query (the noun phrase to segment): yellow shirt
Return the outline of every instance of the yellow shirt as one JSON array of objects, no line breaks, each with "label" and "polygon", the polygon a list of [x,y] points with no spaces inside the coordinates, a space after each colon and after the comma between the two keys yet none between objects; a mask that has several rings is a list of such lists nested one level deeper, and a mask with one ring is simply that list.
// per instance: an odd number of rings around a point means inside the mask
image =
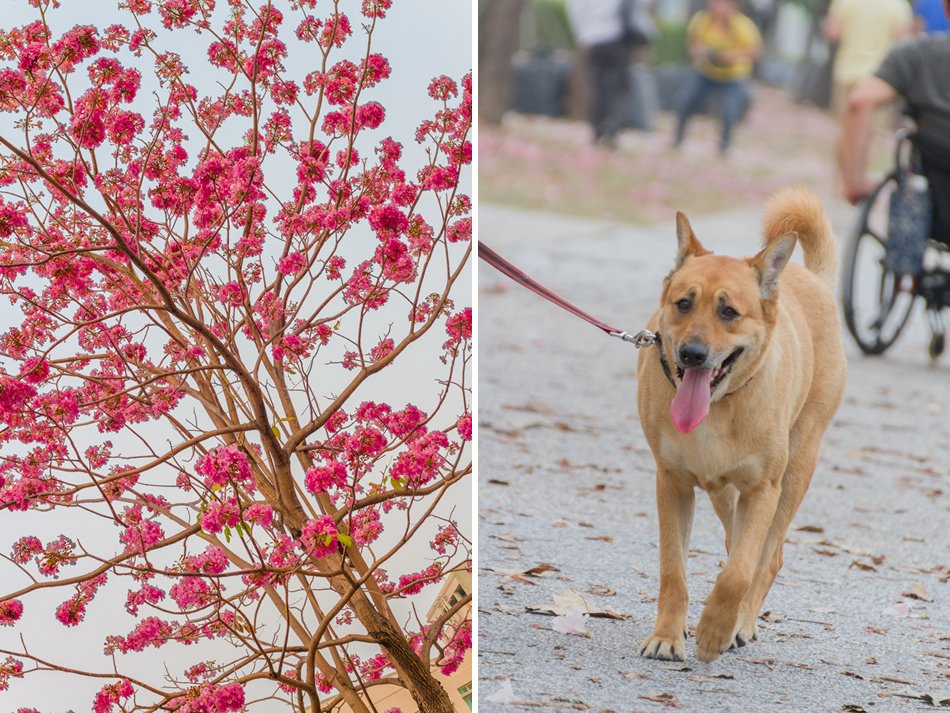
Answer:
[{"label": "yellow shirt", "polygon": [[[761,36],[756,26],[751,19],[740,13],[736,13],[730,17],[727,28],[722,28],[707,11],[699,11],[692,17],[687,27],[687,42],[696,42],[712,52],[725,52],[739,50],[750,50],[761,46]],[[745,79],[751,75],[754,64],[752,59],[742,58],[728,64],[715,63],[715,58],[706,57],[696,62],[697,69],[706,76],[717,81],[733,81]]]},{"label": "yellow shirt", "polygon": [[839,82],[853,83],[873,73],[901,33],[908,31],[913,19],[910,4],[905,0],[832,0],[827,16],[836,18],[841,24],[842,31],[833,69],[834,79]]}]

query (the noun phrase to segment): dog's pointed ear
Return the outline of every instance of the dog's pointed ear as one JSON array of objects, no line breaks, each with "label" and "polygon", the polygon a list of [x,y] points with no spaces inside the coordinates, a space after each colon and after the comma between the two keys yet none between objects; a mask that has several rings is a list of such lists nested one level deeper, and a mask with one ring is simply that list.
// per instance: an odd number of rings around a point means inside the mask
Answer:
[{"label": "dog's pointed ear", "polygon": [[704,248],[695,235],[687,218],[683,213],[678,211],[676,214],[676,229],[678,244],[678,249],[676,261],[676,269],[680,268],[688,257],[705,255],[710,253]]},{"label": "dog's pointed ear", "polygon": [[792,232],[784,235],[772,241],[765,247],[752,259],[751,264],[758,271],[761,297],[765,300],[771,299],[774,295],[778,284],[778,277],[788,262],[794,250],[797,240],[797,233]]}]

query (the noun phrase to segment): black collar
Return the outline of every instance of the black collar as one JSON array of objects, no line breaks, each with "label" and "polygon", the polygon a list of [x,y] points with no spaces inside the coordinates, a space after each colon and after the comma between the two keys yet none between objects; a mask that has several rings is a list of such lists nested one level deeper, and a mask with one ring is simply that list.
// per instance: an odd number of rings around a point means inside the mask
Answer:
[{"label": "black collar", "polygon": [[673,387],[677,389],[677,385],[674,379],[670,365],[666,357],[663,347],[660,334],[658,332],[655,336],[655,341],[658,351],[660,364],[666,377]]}]

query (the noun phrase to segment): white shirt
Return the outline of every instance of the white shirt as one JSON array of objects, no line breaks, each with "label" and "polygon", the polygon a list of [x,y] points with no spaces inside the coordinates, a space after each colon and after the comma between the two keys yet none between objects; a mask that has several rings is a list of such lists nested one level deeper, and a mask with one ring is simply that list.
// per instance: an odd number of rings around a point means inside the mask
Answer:
[{"label": "white shirt", "polygon": [[623,0],[569,0],[567,8],[569,21],[576,40],[581,46],[589,46],[619,40],[624,32],[621,20],[621,4]]}]

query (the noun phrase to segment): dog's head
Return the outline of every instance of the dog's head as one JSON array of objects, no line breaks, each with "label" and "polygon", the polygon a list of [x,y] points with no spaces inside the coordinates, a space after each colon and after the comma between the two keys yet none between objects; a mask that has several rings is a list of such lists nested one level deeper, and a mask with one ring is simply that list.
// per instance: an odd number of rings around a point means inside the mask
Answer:
[{"label": "dog's head", "polygon": [[773,241],[753,257],[743,259],[714,255],[702,246],[684,215],[677,213],[678,251],[676,265],[665,280],[660,304],[658,325],[663,348],[675,374],[677,390],[671,410],[674,426],[683,433],[691,432],[708,414],[710,404],[745,384],[758,368],[773,330],[777,314],[778,279],[796,244],[796,234],[788,234]]}]

